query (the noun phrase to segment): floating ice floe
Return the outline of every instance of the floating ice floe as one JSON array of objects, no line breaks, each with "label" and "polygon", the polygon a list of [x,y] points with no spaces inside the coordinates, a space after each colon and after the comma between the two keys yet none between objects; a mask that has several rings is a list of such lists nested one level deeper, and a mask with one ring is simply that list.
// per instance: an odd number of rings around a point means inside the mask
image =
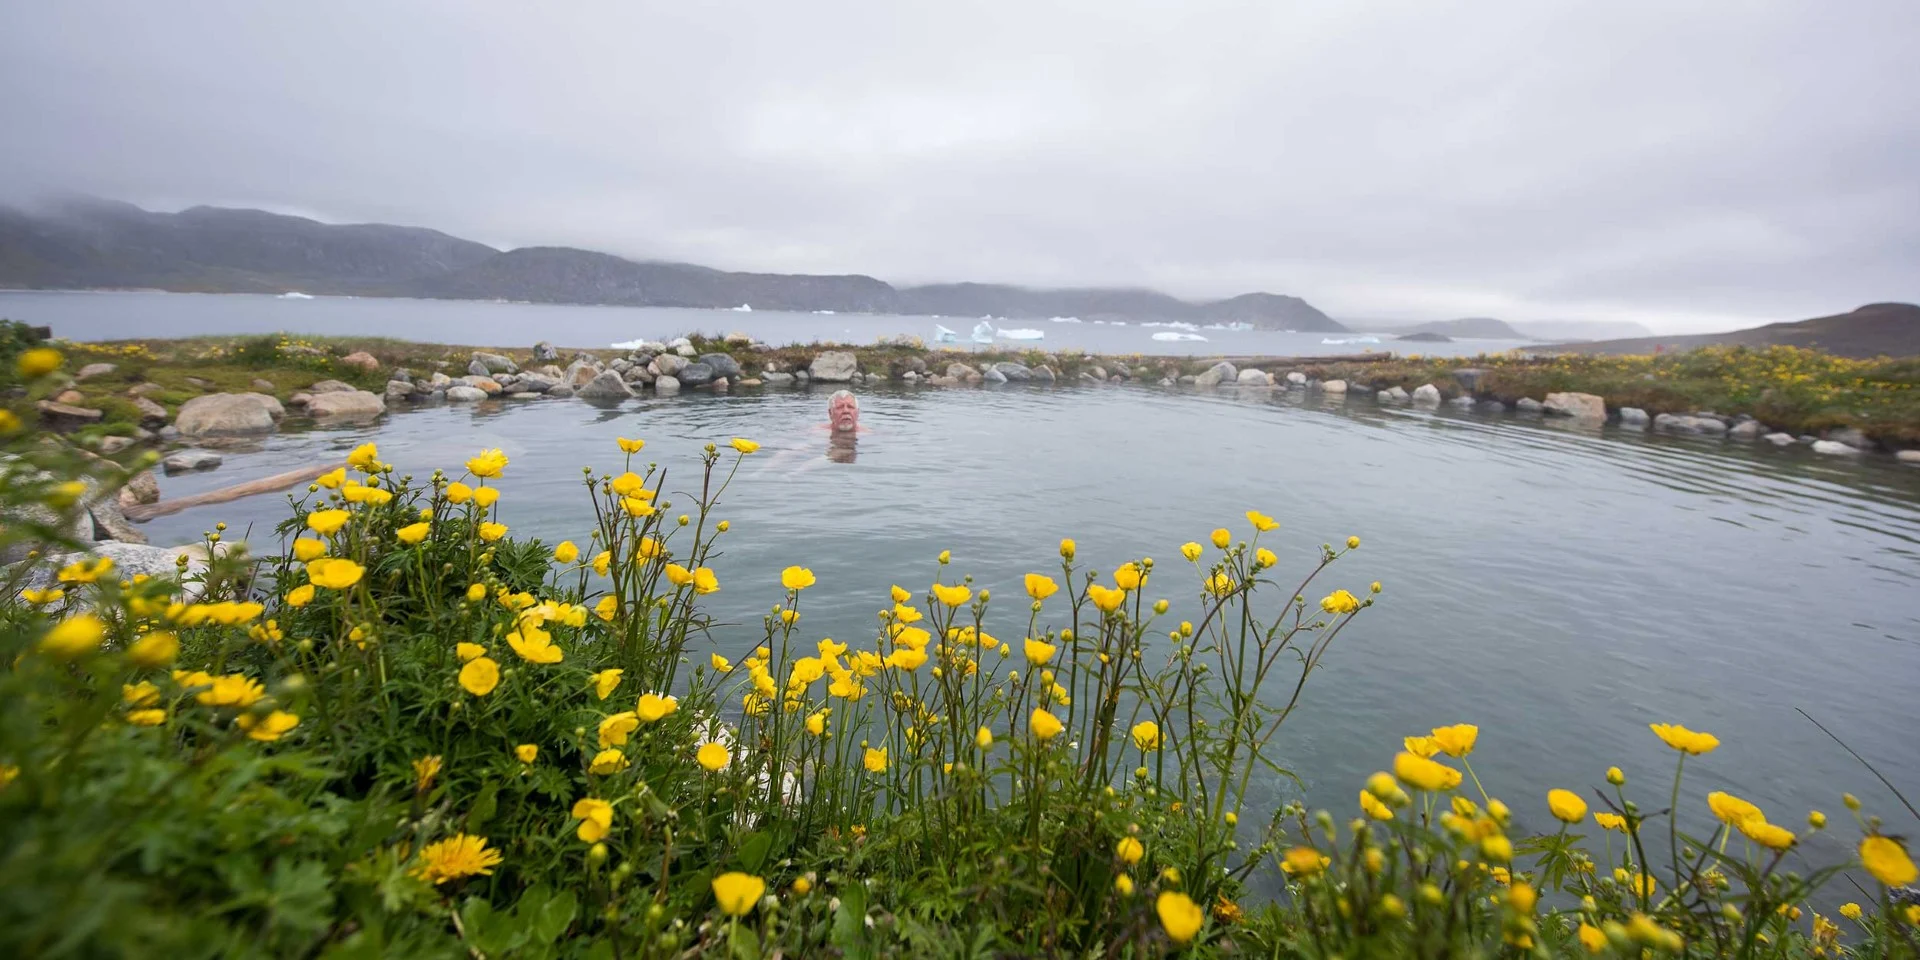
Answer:
[{"label": "floating ice floe", "polygon": [[1001,328],[995,333],[1000,339],[1027,341],[1043,340],[1045,335],[1043,331],[1029,328]]},{"label": "floating ice floe", "polygon": [[994,339],[994,329],[989,321],[982,319],[973,329],[970,336],[971,342],[982,344],[991,344]]},{"label": "floating ice floe", "polygon": [[1167,342],[1207,342],[1208,338],[1199,334],[1180,331],[1162,331],[1152,334],[1152,340]]},{"label": "floating ice floe", "polygon": [[1233,322],[1207,324],[1201,329],[1241,332],[1251,331],[1255,329],[1251,323],[1232,321]]},{"label": "floating ice floe", "polygon": [[742,303],[744,304],[731,308],[734,312],[752,312],[752,307],[748,304]]},{"label": "floating ice floe", "polygon": [[830,310],[816,310],[811,312],[817,315],[836,315],[836,311]]},{"label": "floating ice floe", "polygon": [[1144,328],[1161,327],[1189,331],[1194,331],[1200,329],[1196,324],[1180,321],[1154,321],[1140,324]]},{"label": "floating ice floe", "polygon": [[1079,318],[1068,316],[1065,317],[1057,316],[1050,318],[1050,322],[1059,323],[1069,323],[1078,324],[1082,322]]},{"label": "floating ice floe", "polygon": [[958,332],[936,323],[934,341],[940,343],[954,343],[958,341]]},{"label": "floating ice floe", "polygon": [[1320,342],[1324,345],[1343,345],[1376,344],[1381,342],[1378,337],[1368,336],[1359,337],[1331,338],[1325,338]]},{"label": "floating ice floe", "polygon": [[310,300],[315,298],[313,296],[297,291],[288,291],[279,296],[279,299],[296,300]]}]

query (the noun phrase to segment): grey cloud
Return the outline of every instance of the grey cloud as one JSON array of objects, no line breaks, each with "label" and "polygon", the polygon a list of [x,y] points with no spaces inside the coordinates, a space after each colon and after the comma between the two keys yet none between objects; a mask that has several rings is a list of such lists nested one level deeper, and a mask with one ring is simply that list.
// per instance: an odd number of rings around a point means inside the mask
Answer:
[{"label": "grey cloud", "polygon": [[1904,0],[1569,4],[1382,2],[677,3],[343,2],[323,5],[65,0],[0,8],[1,190],[74,189],[151,204],[223,203],[433,226],[498,245],[558,243],[746,269],[863,272],[898,281],[973,279],[1049,284],[1148,284],[1195,296],[1263,289],[1302,295],[1339,316],[1424,318],[1479,314],[1637,319],[1666,330],[1824,314],[1871,300],[1920,300],[1920,86],[1911,83],[1906,43],[1920,32],[1920,5]]}]

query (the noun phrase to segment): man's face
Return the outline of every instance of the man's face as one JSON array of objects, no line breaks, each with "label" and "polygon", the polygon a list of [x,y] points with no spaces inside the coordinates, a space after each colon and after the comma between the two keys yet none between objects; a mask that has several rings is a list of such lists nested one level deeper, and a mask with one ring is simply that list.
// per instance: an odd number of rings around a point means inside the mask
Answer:
[{"label": "man's face", "polygon": [[857,428],[858,418],[858,411],[857,404],[848,400],[841,400],[830,403],[829,415],[831,424],[835,430],[844,431],[852,431]]}]

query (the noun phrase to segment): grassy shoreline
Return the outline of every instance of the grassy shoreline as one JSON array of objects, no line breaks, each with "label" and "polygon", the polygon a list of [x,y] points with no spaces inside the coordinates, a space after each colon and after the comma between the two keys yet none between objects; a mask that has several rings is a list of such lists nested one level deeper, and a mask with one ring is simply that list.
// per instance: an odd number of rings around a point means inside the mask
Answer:
[{"label": "grassy shoreline", "polygon": [[[1708,410],[1724,416],[1747,415],[1788,433],[1817,435],[1849,427],[1893,451],[1920,445],[1920,358],[1849,359],[1799,348],[1714,348],[1655,356],[1502,354],[1461,357],[1383,354],[1360,357],[1315,357],[1095,355],[1039,349],[940,350],[914,344],[754,346],[727,343],[718,335],[692,337],[697,351],[729,353],[751,378],[768,369],[802,370],[822,350],[853,352],[861,370],[898,380],[918,362],[933,376],[956,362],[982,370],[999,361],[1051,367],[1062,383],[1087,382],[1081,375],[1095,370],[1148,386],[1199,374],[1223,359],[1262,370],[1278,380],[1295,371],[1315,381],[1341,380],[1372,391],[1434,384],[1444,400],[1466,395],[1512,405],[1524,396],[1540,400],[1553,391],[1600,395],[1614,414],[1622,407],[1685,415]],[[64,344],[73,371],[96,361],[116,364],[111,374],[13,395],[6,404],[25,421],[44,392],[74,389],[79,405],[103,411],[101,422],[81,434],[137,436],[140,413],[126,390],[143,382],[160,386],[148,396],[173,414],[184,401],[205,392],[259,390],[283,399],[321,379],[335,379],[378,393],[395,367],[423,376],[439,370],[459,377],[475,349],[505,355],[523,367],[534,366],[532,348],[420,343],[389,338],[349,337],[222,336]],[[558,348],[562,366],[578,352],[607,361],[626,352],[602,348]],[[357,351],[378,359],[378,369],[364,370],[340,362]]]}]

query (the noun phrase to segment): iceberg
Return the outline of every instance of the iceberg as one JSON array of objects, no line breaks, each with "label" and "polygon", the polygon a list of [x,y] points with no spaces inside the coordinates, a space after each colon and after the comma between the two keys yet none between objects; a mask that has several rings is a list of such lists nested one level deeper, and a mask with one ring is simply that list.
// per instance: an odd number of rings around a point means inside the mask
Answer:
[{"label": "iceberg", "polygon": [[942,325],[936,324],[936,328],[934,341],[940,343],[954,343],[958,341],[958,336],[957,332]]},{"label": "iceberg", "polygon": [[1070,323],[1077,324],[1082,322],[1079,318],[1068,316],[1058,316],[1050,318],[1050,322],[1059,323]]},{"label": "iceberg", "polygon": [[315,298],[313,296],[297,291],[288,291],[279,296],[279,299],[292,300],[310,300]]},{"label": "iceberg", "polygon": [[1361,336],[1359,337],[1325,338],[1320,342],[1324,345],[1343,345],[1376,344],[1381,342],[1377,337],[1369,336]]},{"label": "iceberg", "polygon": [[1167,342],[1207,342],[1208,338],[1199,334],[1180,331],[1162,331],[1152,334],[1152,340]]},{"label": "iceberg", "polygon": [[742,305],[730,309],[736,312],[753,312],[750,304],[743,303]]},{"label": "iceberg", "polygon": [[972,330],[970,338],[974,343],[991,344],[994,339],[994,329],[988,320],[982,319]]},{"label": "iceberg", "polygon": [[1189,331],[1194,331],[1200,328],[1194,324],[1181,321],[1153,321],[1140,324],[1145,328],[1161,327]]},{"label": "iceberg", "polygon": [[1041,330],[1026,328],[1002,328],[995,333],[999,338],[1010,340],[1032,341],[1044,339],[1044,334]]}]

